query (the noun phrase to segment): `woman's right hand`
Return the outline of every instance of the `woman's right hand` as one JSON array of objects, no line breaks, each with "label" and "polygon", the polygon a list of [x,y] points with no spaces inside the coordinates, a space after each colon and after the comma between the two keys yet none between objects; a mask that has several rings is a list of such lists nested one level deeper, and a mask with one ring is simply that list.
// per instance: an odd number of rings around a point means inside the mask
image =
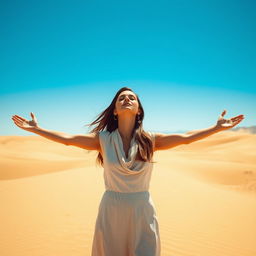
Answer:
[{"label": "woman's right hand", "polygon": [[31,113],[32,120],[29,121],[24,118],[17,115],[12,116],[12,119],[17,126],[22,129],[28,131],[33,131],[33,129],[38,128],[38,124],[36,116],[31,112],[30,115]]}]

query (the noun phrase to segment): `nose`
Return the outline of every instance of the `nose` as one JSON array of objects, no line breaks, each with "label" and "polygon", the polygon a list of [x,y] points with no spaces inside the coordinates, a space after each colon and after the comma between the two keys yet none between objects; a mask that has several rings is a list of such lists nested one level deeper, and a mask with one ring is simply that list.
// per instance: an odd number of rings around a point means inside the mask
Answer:
[{"label": "nose", "polygon": [[124,99],[125,102],[129,102],[130,101],[128,96],[127,95]]}]

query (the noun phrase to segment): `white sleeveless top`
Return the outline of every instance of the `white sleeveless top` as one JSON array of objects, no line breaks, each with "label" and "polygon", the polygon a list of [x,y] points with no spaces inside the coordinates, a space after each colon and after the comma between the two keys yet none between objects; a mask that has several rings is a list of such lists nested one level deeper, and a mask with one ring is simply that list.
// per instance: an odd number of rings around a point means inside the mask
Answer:
[{"label": "white sleeveless top", "polygon": [[[135,136],[133,135],[130,146],[127,159],[123,148],[123,144],[121,136],[117,127],[117,129],[110,133],[109,131],[103,131],[99,132],[99,136],[100,144],[102,151],[104,174],[105,189],[114,191],[119,192],[123,192],[128,193],[133,192],[148,191],[150,183],[151,175],[153,167],[153,163],[146,162],[135,160],[138,148],[138,144],[135,140]],[[155,144],[155,134],[151,132],[148,132],[151,137],[153,142],[153,147]]]}]

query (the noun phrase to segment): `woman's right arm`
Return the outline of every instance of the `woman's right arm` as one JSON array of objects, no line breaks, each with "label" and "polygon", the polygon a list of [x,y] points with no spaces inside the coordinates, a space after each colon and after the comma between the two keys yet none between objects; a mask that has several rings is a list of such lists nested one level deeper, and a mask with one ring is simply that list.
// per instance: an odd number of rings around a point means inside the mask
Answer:
[{"label": "woman's right arm", "polygon": [[56,142],[64,144],[69,146],[70,145],[78,147],[89,150],[96,150],[100,151],[100,148],[99,137],[98,133],[95,133],[83,135],[71,135],[61,132],[53,131],[41,128],[38,125],[37,119],[33,113],[31,113],[32,119],[33,120],[29,121],[24,118],[17,115],[13,116],[12,119],[17,126],[22,129],[39,135],[46,138]]},{"label": "woman's right arm", "polygon": [[88,150],[99,150],[100,145],[99,144],[99,138],[98,134],[95,133],[82,135],[70,135],[65,133],[54,131],[47,130],[39,127],[35,128],[32,132],[51,140],[64,144],[68,146],[74,146],[82,148]]}]

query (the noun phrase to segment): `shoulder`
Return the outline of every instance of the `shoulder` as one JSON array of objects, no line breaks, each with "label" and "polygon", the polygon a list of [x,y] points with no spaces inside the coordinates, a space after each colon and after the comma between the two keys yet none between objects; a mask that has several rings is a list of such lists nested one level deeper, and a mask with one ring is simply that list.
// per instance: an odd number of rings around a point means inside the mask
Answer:
[{"label": "shoulder", "polygon": [[146,131],[146,133],[148,133],[151,137],[155,137],[155,134],[157,133],[150,131]]},{"label": "shoulder", "polygon": [[98,134],[99,138],[103,138],[107,137],[112,133],[106,130],[102,130],[104,131],[99,131]]},{"label": "shoulder", "polygon": [[104,147],[104,146],[109,139],[109,138],[111,134],[112,133],[106,130],[102,130],[104,131],[99,131],[98,134],[100,144],[103,149]]},{"label": "shoulder", "polygon": [[145,131],[148,136],[154,141],[155,139],[156,133],[151,131]]},{"label": "shoulder", "polygon": [[113,132],[114,131],[110,132],[106,130],[102,130],[104,131],[100,131],[98,132],[100,148],[100,153],[103,155],[105,151],[109,149],[109,147],[108,149],[110,142],[111,144],[111,139]]},{"label": "shoulder", "polygon": [[155,137],[156,133],[151,131],[145,131],[145,132],[150,138],[153,144],[153,151],[155,151]]}]

